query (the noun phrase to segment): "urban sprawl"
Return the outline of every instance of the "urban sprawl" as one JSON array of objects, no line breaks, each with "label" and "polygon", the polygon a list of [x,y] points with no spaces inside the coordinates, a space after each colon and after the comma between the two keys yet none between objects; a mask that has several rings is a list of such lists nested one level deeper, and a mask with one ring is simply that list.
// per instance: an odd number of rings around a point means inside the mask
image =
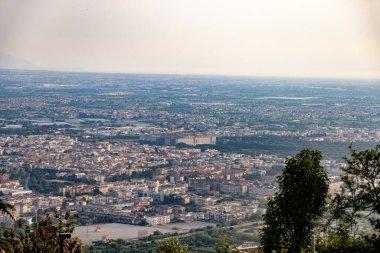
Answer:
[{"label": "urban sprawl", "polygon": [[[32,72],[0,71],[0,197],[15,206],[14,216],[32,223],[41,217],[57,210],[69,210],[78,216],[77,222],[82,225],[112,222],[148,226],[172,223],[202,221],[225,225],[232,225],[252,220],[256,214],[265,212],[265,203],[278,189],[276,178],[285,166],[286,158],[302,148],[321,149],[324,155],[322,164],[330,176],[332,193],[339,189],[340,168],[345,165],[342,158],[351,143],[360,147],[371,147],[380,141],[380,103],[377,91],[359,92],[348,84],[312,83],[284,80],[282,85],[279,80],[202,78],[191,77],[135,76],[46,73],[42,75]],[[0,223],[12,222],[8,216],[0,216]],[[341,94],[340,102],[335,99],[331,92]],[[301,91],[309,95],[301,97]]]}]

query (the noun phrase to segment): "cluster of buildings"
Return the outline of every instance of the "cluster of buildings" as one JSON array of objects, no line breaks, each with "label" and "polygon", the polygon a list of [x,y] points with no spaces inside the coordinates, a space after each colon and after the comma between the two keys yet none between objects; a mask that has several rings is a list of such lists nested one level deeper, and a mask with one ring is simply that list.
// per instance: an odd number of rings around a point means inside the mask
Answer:
[{"label": "cluster of buildings", "polygon": [[[247,219],[256,211],[257,203],[252,201],[251,209],[244,203],[230,203],[223,201],[225,197],[246,200],[264,199],[273,194],[276,189],[275,177],[264,175],[274,166],[284,165],[284,158],[263,155],[255,157],[237,154],[223,154],[216,150],[202,150],[195,148],[177,148],[173,146],[140,144],[134,141],[102,142],[81,141],[65,135],[31,135],[26,137],[18,136],[0,137],[0,169],[4,172],[1,177],[0,191],[5,199],[16,206],[15,216],[31,219],[36,211],[42,212],[51,208],[69,208],[80,215],[82,222],[100,222],[109,221],[145,225],[154,225],[167,223],[173,221],[190,221],[199,220],[217,222],[228,222]],[[42,172],[46,170],[53,171],[48,181],[56,185],[58,190],[44,189],[42,193],[40,188],[36,189],[30,179],[34,172]],[[29,174],[23,178],[19,178],[11,171],[24,168]],[[249,180],[244,178],[251,175],[260,175],[262,180]]]},{"label": "cluster of buildings", "polygon": [[185,144],[190,146],[203,145],[211,145],[216,144],[216,136],[208,135],[193,135],[191,136],[187,135],[187,136],[182,134],[183,135],[141,135],[139,138],[140,140],[148,142],[159,145],[170,145]]},{"label": "cluster of buildings", "polygon": [[[223,154],[215,150],[202,150],[194,148],[178,148],[171,146],[162,146],[144,145],[134,142],[93,142],[79,141],[75,138],[61,135],[37,135],[25,137],[17,136],[0,137],[0,161],[4,169],[20,168],[37,169],[56,169],[56,179],[64,179],[69,177],[79,179],[84,178],[101,183],[107,180],[116,178],[121,175],[131,175],[149,170],[154,170],[154,180],[168,180],[173,183],[188,182],[190,178],[207,177],[211,179],[223,179],[230,180],[243,177],[244,174],[262,173],[276,165],[283,165],[285,160],[274,156],[264,156],[254,157],[236,154]],[[86,189],[84,185],[79,185],[71,191]]]},{"label": "cluster of buildings", "polygon": [[[297,84],[276,83],[276,81],[233,79],[214,79],[193,77],[135,76],[114,75],[110,78],[103,75],[45,73],[16,72],[2,74],[0,122],[0,198],[14,205],[13,215],[30,223],[55,210],[69,209],[78,215],[79,224],[113,222],[154,226],[175,222],[207,221],[217,223],[232,223],[250,219],[257,211],[266,211],[259,203],[277,192],[276,176],[285,165],[285,158],[272,155],[246,155],[220,152],[213,149],[199,149],[196,145],[215,145],[220,137],[227,141],[241,137],[242,143],[245,136],[294,137],[286,138],[313,142],[380,142],[379,115],[379,99],[375,92],[359,89],[336,87]],[[322,165],[330,175],[339,175],[343,164],[333,160],[323,160]],[[330,194],[340,192],[342,182],[339,177],[330,177]],[[247,242],[237,248],[242,252],[250,252],[256,248],[255,244]],[[9,217],[0,215],[0,223],[12,222]],[[339,92],[341,97],[330,96],[331,92]],[[293,96],[302,92],[302,97]]]},{"label": "cluster of buildings", "polygon": [[310,141],[319,141],[340,142],[354,142],[358,141],[365,142],[380,142],[380,129],[356,128],[338,127],[334,127],[330,126],[328,127],[319,127],[316,129],[307,131],[302,135],[305,140]]},{"label": "cluster of buildings", "polygon": [[189,185],[190,189],[200,194],[204,194],[212,192],[216,195],[227,194],[232,196],[247,197],[255,198],[260,199],[265,199],[266,197],[271,196],[277,191],[277,186],[273,183],[274,177],[262,177],[262,181],[261,179],[260,182],[247,180],[238,180],[228,181],[216,179],[192,179]]},{"label": "cluster of buildings", "polygon": [[324,141],[333,142],[354,142],[358,141],[363,142],[380,142],[380,129],[358,128],[343,127],[325,126],[319,126],[318,124],[312,125],[311,129],[306,129],[294,131],[286,130],[279,130],[259,129],[239,124],[233,126],[223,127],[214,130],[210,130],[209,135],[224,136],[279,136],[298,137],[304,140],[312,142],[320,142]]},{"label": "cluster of buildings", "polygon": [[[25,189],[21,184],[19,180],[13,180],[9,179],[9,175],[5,174],[0,176],[0,192],[1,198],[9,203],[14,205],[13,215],[17,218],[22,218],[28,222],[31,223],[38,213],[45,210],[61,209],[66,199],[65,197],[59,196],[51,196],[43,194],[35,194],[30,190]],[[5,215],[0,215],[0,223],[8,223],[12,221],[10,217]]]},{"label": "cluster of buildings", "polygon": [[[216,222],[228,222],[248,219],[257,211],[257,202],[251,202],[249,206],[242,203],[230,203],[223,201],[224,197],[252,201],[267,199],[277,191],[276,176],[266,173],[275,167],[283,167],[286,159],[271,155],[263,155],[253,156],[230,153],[224,153],[211,149],[202,150],[198,148],[190,147],[176,148],[174,144],[183,143],[191,146],[195,143],[210,144],[215,143],[215,136],[143,135],[140,140],[150,141],[150,144],[142,144],[135,140],[103,141],[88,141],[64,135],[56,135],[0,136],[0,169],[4,172],[0,179],[0,191],[4,198],[16,206],[15,215],[30,220],[36,211],[42,212],[52,207],[59,208],[69,208],[80,215],[82,222],[100,222],[109,221],[145,225],[156,225],[176,221],[191,221],[198,220]],[[58,186],[56,191],[47,190],[45,193],[35,189],[33,184],[29,179],[34,171],[53,171],[53,177],[47,181]],[[337,173],[342,164],[332,161],[323,160],[323,166],[332,174]],[[16,175],[10,173],[20,168],[27,169],[29,176],[15,180]]]}]

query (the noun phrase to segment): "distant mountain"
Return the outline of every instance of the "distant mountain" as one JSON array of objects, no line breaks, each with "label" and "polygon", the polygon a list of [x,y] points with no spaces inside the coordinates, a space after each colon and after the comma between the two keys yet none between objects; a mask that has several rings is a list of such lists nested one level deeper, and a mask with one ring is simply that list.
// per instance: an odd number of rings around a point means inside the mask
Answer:
[{"label": "distant mountain", "polygon": [[8,54],[1,54],[0,52],[0,68],[17,69],[36,69],[36,67],[30,62],[24,59],[18,58]]}]

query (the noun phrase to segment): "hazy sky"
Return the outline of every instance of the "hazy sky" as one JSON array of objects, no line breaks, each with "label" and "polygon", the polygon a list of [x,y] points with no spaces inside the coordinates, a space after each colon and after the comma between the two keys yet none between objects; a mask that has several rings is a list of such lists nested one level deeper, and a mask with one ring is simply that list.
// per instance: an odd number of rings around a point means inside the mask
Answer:
[{"label": "hazy sky", "polygon": [[0,0],[0,54],[3,64],[15,67],[24,66],[37,68],[88,71],[143,73],[163,73],[282,76],[349,77],[380,77],[380,0],[374,0],[210,0],[102,0]]}]

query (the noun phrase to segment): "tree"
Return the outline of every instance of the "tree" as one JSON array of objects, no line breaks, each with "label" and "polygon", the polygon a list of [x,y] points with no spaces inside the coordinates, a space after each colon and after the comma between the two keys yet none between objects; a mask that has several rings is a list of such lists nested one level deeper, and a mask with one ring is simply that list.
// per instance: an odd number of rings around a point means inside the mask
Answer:
[{"label": "tree", "polygon": [[181,243],[178,239],[179,238],[173,238],[169,239],[159,243],[156,247],[156,252],[159,253],[187,253],[188,251],[188,246]]},{"label": "tree", "polygon": [[221,248],[220,248],[218,243],[215,244],[215,252],[218,253],[235,253],[239,252],[235,246],[233,247],[232,248],[230,252],[229,248],[230,248],[227,238],[227,237],[228,236],[224,235],[223,243]]},{"label": "tree", "polygon": [[[379,234],[380,230],[380,145],[377,145],[374,149],[370,149],[362,151],[356,151],[350,145],[350,158],[345,157],[346,166],[342,167],[343,173],[340,178],[343,182],[340,193],[336,194],[333,199],[330,207],[329,220],[326,227],[329,234],[327,240],[322,243],[322,247],[329,248],[337,247],[350,249],[361,248],[366,252],[377,252],[380,247],[380,238]],[[363,236],[355,230],[358,221],[362,222],[366,220],[369,222],[373,228],[373,232]],[[333,222],[335,226],[330,226]]]},{"label": "tree", "polygon": [[162,235],[162,232],[158,230],[154,230],[156,231],[153,231],[153,235],[155,236],[159,236]]},{"label": "tree", "polygon": [[[35,252],[54,253],[59,252],[59,233],[72,233],[74,229],[74,221],[69,211],[66,211],[65,217],[63,219],[58,211],[52,216],[48,215],[43,219],[39,221],[32,227],[20,221],[16,222],[16,229],[9,228],[4,231],[3,237],[0,241],[0,247],[7,252],[17,252],[24,253]],[[73,238],[64,240],[64,246],[65,252],[78,253],[82,252],[82,246],[80,241],[76,238]]]},{"label": "tree", "polygon": [[260,239],[265,252],[272,252],[273,249],[280,253],[284,248],[288,252],[299,252],[309,244],[312,231],[318,218],[322,215],[324,208],[328,191],[329,183],[327,175],[320,163],[322,156],[320,151],[308,150],[303,150],[294,157],[287,160],[283,174],[279,176],[279,190],[272,199],[269,200],[266,214],[263,216],[265,225],[261,232]]},{"label": "tree", "polygon": [[13,217],[12,211],[14,210],[14,206],[6,202],[1,199],[0,200],[0,212],[11,217],[14,221],[14,215]]},{"label": "tree", "polygon": [[355,150],[350,146],[350,151],[351,159],[345,158],[347,164],[348,165],[342,168],[343,172],[341,179],[343,182],[343,186],[341,192],[335,196],[334,201],[336,209],[335,217],[339,219],[345,223],[350,225],[350,230],[356,224],[357,218],[364,218],[369,220],[374,229],[380,232],[380,219],[378,215],[380,215],[380,145],[376,145],[375,149],[371,149],[359,152]]},{"label": "tree", "polygon": [[222,247],[220,248],[218,243],[215,244],[215,252],[218,253],[228,253],[229,245],[227,240],[227,236],[225,234],[223,241]]}]

